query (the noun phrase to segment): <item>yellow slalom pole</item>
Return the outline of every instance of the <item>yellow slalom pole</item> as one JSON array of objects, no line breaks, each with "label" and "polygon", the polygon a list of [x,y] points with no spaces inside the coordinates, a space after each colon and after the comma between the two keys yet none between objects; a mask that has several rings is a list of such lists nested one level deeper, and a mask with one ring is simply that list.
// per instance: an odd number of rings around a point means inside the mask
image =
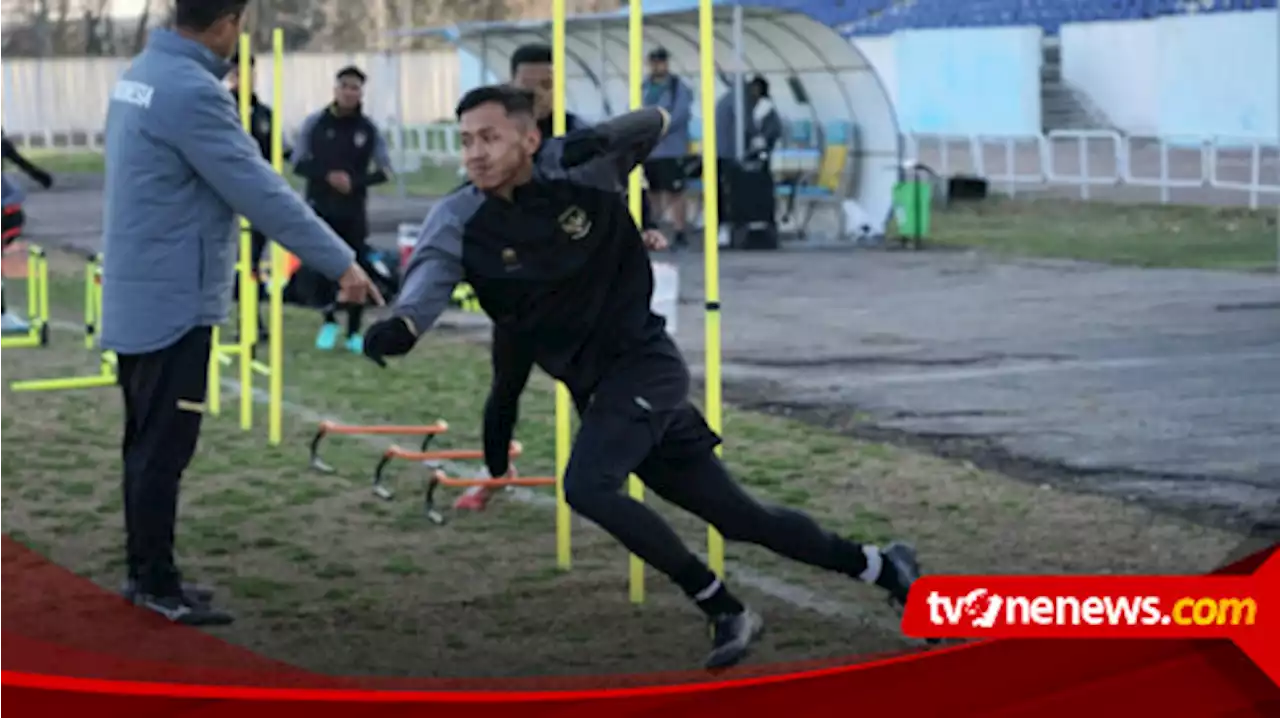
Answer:
[{"label": "yellow slalom pole", "polygon": [[[709,426],[718,433],[722,433],[721,362],[721,322],[719,288],[718,229],[718,172],[716,150],[715,104],[716,86],[714,16],[712,0],[699,0],[699,14],[701,103],[704,207],[705,337],[705,362],[706,414]],[[710,568],[719,576],[724,577],[724,539],[714,527],[708,526],[708,554]],[[715,452],[722,455],[722,448],[718,446]]]},{"label": "yellow slalom pole", "polygon": [[[44,251],[40,249],[39,256],[39,270],[38,274],[39,288],[38,296],[40,301],[38,315],[38,320],[40,327],[39,342],[43,345],[47,344],[50,318],[48,260]],[[100,307],[101,299],[98,295],[99,317],[101,312]],[[95,264],[100,262],[100,254],[95,260]],[[96,264],[100,273],[100,264]]]},{"label": "yellow slalom pole", "polygon": [[[286,252],[280,244],[272,241],[270,258],[269,393],[268,409],[269,413],[269,444],[278,446],[282,440],[283,350],[283,294],[285,279]],[[284,37],[282,28],[275,28],[272,35],[273,47],[273,83],[271,153],[273,166],[277,172],[283,174],[283,137],[281,109],[283,102],[283,67]]]},{"label": "yellow slalom pole", "polygon": [[50,319],[49,296],[48,259],[44,249],[38,247],[28,253],[28,275],[29,301],[29,319],[32,338],[38,347],[47,344],[49,331],[48,326]]},{"label": "yellow slalom pole", "polygon": [[41,250],[33,245],[29,245],[27,261],[27,293],[28,319],[38,316],[40,311],[40,269],[42,262]]},{"label": "yellow slalom pole", "polygon": [[[243,430],[250,430],[253,420],[253,361],[252,350],[257,338],[257,318],[256,301],[258,294],[251,259],[252,252],[251,227],[247,218],[242,217],[240,233],[239,290],[239,338],[240,392],[240,425]],[[240,35],[239,56],[239,105],[241,120],[246,132],[252,133],[252,115],[251,96],[252,92],[251,57],[251,38],[247,32]]]},{"label": "yellow slalom pole", "polygon": [[220,384],[221,362],[222,357],[220,339],[220,326],[213,326],[211,333],[211,343],[212,349],[209,360],[207,387],[207,409],[210,415],[215,416],[220,415]]},{"label": "yellow slalom pole", "polygon": [[91,350],[95,347],[96,319],[97,312],[95,288],[98,282],[97,271],[97,264],[94,257],[90,256],[86,267],[84,288],[85,296],[84,312],[85,330],[85,348]]},{"label": "yellow slalom pole", "polygon": [[[631,0],[629,7],[629,73],[630,107],[634,112],[643,106],[642,84],[643,72],[643,0]],[[633,603],[643,603],[645,598],[645,563],[633,553],[629,558],[630,598]],[[634,220],[638,225],[642,223],[641,169],[637,167],[632,169],[628,179],[628,192],[630,208]],[[628,493],[632,499],[643,502],[645,494],[643,483],[633,473],[628,480]]]},{"label": "yellow slalom pole", "polygon": [[87,348],[94,349],[101,341],[96,338],[101,330],[103,313],[102,300],[103,288],[102,284],[103,268],[103,256],[100,252],[92,257],[92,270],[93,280],[89,287],[92,293],[91,316],[93,339]]},{"label": "yellow slalom pole", "polygon": [[[571,569],[571,514],[565,497],[564,478],[571,450],[571,398],[567,386],[557,381],[555,402],[556,420],[556,528],[557,564],[561,570]],[[553,28],[552,37],[553,71],[553,133],[558,136],[566,132],[565,98],[566,94],[565,57],[566,0],[552,0]]]}]

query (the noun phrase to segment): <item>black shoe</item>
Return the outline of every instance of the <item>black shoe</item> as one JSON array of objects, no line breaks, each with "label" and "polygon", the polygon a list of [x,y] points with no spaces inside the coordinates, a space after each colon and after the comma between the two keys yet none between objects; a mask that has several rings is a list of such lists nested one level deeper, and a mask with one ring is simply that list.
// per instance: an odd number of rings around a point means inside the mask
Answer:
[{"label": "black shoe", "polygon": [[235,619],[228,613],[215,608],[206,603],[195,603],[181,596],[155,596],[141,593],[136,595],[135,605],[154,612],[177,624],[192,626],[209,626],[228,625]]},{"label": "black shoe", "polygon": [[[208,604],[214,596],[214,588],[198,584],[183,582],[182,591],[185,597],[190,603],[199,604]],[[127,579],[120,589],[121,595],[129,602],[136,603],[139,588],[136,579]]]},{"label": "black shoe", "polygon": [[888,591],[891,605],[900,610],[905,610],[910,587],[921,574],[915,551],[912,547],[903,543],[893,542],[881,550],[883,564],[880,576],[875,583]]},{"label": "black shoe", "polygon": [[709,670],[722,670],[738,664],[748,653],[751,643],[764,633],[764,623],[761,616],[748,608],[739,613],[720,616],[713,620],[713,649],[706,660],[705,667]]},{"label": "black shoe", "polygon": [[[888,591],[890,605],[901,611],[905,610],[911,585],[920,577],[920,569],[914,549],[907,544],[896,542],[890,544],[881,550],[883,565],[880,576],[875,583]],[[925,638],[927,643],[935,645],[941,642],[939,638]]]}]

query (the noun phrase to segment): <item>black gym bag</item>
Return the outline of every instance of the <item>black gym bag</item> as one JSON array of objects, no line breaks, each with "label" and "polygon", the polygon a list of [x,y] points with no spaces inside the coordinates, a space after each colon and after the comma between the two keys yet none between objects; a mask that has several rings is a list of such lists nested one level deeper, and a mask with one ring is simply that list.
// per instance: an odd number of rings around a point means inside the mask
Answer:
[{"label": "black gym bag", "polygon": [[767,156],[748,158],[741,162],[723,162],[722,167],[726,176],[724,182],[726,217],[720,218],[732,227],[730,247],[737,249],[777,249],[779,245],[779,236],[776,220],[776,187]]}]

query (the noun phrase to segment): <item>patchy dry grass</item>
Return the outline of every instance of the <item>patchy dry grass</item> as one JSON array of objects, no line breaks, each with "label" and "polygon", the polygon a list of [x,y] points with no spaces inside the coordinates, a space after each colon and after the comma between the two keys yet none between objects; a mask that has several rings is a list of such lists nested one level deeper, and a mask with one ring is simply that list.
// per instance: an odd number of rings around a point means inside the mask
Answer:
[{"label": "patchy dry grass", "polygon": [[1152,267],[1175,267],[1236,270],[1265,270],[1277,267],[1277,235],[1275,210],[1252,211],[1244,208],[1165,205],[1137,205],[1046,199],[1031,200],[994,197],[980,203],[961,202],[934,213],[932,243],[947,246],[976,247],[998,255],[1070,259]]},{"label": "patchy dry grass", "polygon": [[[253,432],[239,430],[233,394],[224,391],[222,416],[208,418],[197,457],[184,480],[178,542],[181,564],[190,576],[214,583],[239,620],[216,634],[275,658],[323,672],[373,675],[500,676],[673,670],[697,665],[707,642],[695,612],[665,580],[649,571],[647,604],[627,603],[627,554],[606,535],[581,521],[574,523],[574,570],[564,574],[555,569],[553,515],[545,506],[504,493],[484,515],[458,515],[445,527],[433,526],[421,514],[420,467],[401,465],[395,471],[399,497],[386,503],[371,494],[368,480],[384,442],[338,436],[326,441],[326,458],[339,472],[326,477],[307,470],[306,449],[315,422],[296,413],[286,415],[284,444],[271,448],[265,438],[266,407],[257,407]],[[1099,498],[1059,493],[906,449],[854,440],[815,426],[728,408],[725,457],[737,476],[760,497],[803,508],[834,530],[867,541],[903,536],[917,542],[927,569],[951,572],[1200,572],[1214,567],[1239,538]],[[112,588],[121,579],[120,402],[116,389],[38,394],[14,393],[7,384],[16,379],[93,371],[95,364],[73,331],[58,331],[47,348],[3,352],[4,531],[81,574]],[[481,406],[489,379],[487,349],[459,333],[443,332],[387,371],[346,353],[320,354],[310,347],[318,316],[287,312],[286,400],[328,416],[358,423],[413,423],[445,418],[452,427],[439,446],[477,447]],[[819,658],[900,648],[895,616],[865,586],[782,561],[755,547],[729,546],[730,576],[773,625],[754,662]],[[525,475],[552,471],[554,426],[552,384],[538,373],[524,398],[518,436],[528,451],[518,464]],[[783,581],[846,608],[844,617],[801,608],[769,595]],[[66,276],[54,286],[54,312],[74,324],[80,283]],[[695,544],[704,541],[704,527],[650,495],[650,500]],[[53,264],[61,272],[83,265],[60,259]],[[21,297],[20,281],[5,288]]]}]

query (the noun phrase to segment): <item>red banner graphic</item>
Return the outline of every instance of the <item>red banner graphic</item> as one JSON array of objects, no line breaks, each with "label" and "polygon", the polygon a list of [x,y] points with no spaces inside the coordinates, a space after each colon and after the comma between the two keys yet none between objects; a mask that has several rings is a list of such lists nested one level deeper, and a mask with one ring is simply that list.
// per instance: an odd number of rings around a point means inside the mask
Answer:
[{"label": "red banner graphic", "polygon": [[[990,638],[841,666],[743,668],[715,680],[705,674],[677,676],[599,676],[570,685],[527,679],[508,681],[453,681],[323,676],[261,658],[197,630],[169,625],[129,608],[117,598],[7,540],[4,544],[4,614],[3,695],[16,714],[170,715],[307,716],[385,715],[482,716],[719,715],[785,711],[809,716],[891,712],[905,715],[1076,716],[1099,712],[1210,716],[1280,715],[1276,619],[1280,558],[1272,547],[1207,577],[925,577],[916,587],[902,625],[910,635]],[[111,602],[119,614],[113,622],[85,624],[86,605]]]},{"label": "red banner graphic", "polygon": [[1280,684],[1280,559],[1275,556],[1252,575],[1195,577],[1149,576],[925,576],[914,587],[902,621],[905,634],[921,638],[1154,638],[1230,639],[1253,658],[1264,671]]}]

